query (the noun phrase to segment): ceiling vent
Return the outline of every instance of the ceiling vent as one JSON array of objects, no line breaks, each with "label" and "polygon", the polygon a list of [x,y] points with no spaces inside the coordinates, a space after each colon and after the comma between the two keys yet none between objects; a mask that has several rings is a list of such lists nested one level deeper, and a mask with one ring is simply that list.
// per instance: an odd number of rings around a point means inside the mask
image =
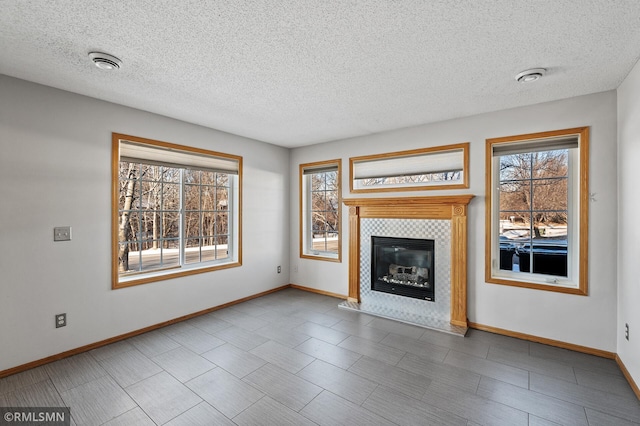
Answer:
[{"label": "ceiling vent", "polygon": [[544,76],[547,70],[544,68],[535,68],[526,70],[519,73],[515,78],[519,82],[524,83],[537,81]]},{"label": "ceiling vent", "polygon": [[111,55],[105,53],[99,52],[89,52],[89,57],[94,64],[99,68],[105,70],[115,70],[120,69],[122,65],[122,61],[115,57]]}]

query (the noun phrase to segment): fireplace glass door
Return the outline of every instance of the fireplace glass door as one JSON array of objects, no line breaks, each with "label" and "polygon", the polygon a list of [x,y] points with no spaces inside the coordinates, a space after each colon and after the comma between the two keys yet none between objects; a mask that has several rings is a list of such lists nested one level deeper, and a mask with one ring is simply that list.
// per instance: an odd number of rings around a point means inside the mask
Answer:
[{"label": "fireplace glass door", "polygon": [[435,301],[434,272],[434,240],[372,236],[372,263],[371,268],[372,290],[430,301]]}]

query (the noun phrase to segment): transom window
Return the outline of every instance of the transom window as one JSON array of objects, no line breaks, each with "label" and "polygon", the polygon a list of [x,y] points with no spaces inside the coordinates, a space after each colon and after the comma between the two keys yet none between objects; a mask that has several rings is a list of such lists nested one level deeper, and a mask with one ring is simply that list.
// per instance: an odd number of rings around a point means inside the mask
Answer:
[{"label": "transom window", "polygon": [[513,285],[581,294],[587,294],[587,268],[588,170],[588,128],[581,128],[487,140],[487,167],[491,170],[487,175],[487,253],[486,278],[487,282]]},{"label": "transom window", "polygon": [[341,261],[341,226],[340,222],[341,214],[341,183],[340,160],[327,161],[300,165],[301,215],[300,219],[301,227],[301,257]]},{"label": "transom window", "polygon": [[351,192],[415,191],[420,190],[468,188],[469,143],[458,144],[363,156],[350,158],[350,178]]},{"label": "transom window", "polygon": [[114,257],[114,288],[133,285],[188,274],[240,265],[239,235],[240,179],[241,157],[234,156],[122,135],[114,135]]}]

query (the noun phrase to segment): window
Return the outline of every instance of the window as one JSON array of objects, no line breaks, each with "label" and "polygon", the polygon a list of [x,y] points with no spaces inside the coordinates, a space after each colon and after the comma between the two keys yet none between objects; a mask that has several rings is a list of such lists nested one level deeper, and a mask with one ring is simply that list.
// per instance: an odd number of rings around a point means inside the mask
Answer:
[{"label": "window", "polygon": [[300,257],[309,258],[341,262],[341,165],[340,160],[327,161],[300,165],[300,241]]},{"label": "window", "polygon": [[415,191],[419,190],[468,188],[469,142],[451,145],[374,155],[350,158],[350,178],[351,192]]},{"label": "window", "polygon": [[486,253],[485,278],[487,282],[586,295],[587,291],[587,274],[588,248],[587,243],[588,211],[588,128],[579,128],[493,139],[488,139],[486,145],[487,178],[486,187]]},{"label": "window", "polygon": [[241,183],[242,157],[118,134],[113,134],[113,211],[112,215],[113,239],[113,288],[125,287],[170,278],[241,265],[240,229]]}]

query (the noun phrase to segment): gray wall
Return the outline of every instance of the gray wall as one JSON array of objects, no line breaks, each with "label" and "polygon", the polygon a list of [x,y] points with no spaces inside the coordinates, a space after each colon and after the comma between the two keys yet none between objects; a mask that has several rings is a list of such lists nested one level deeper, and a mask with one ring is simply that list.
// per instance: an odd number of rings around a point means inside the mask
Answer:
[{"label": "gray wall", "polygon": [[[640,382],[640,340],[634,338],[640,325],[640,288],[634,266],[640,256],[640,227],[635,217],[640,208],[634,172],[640,162],[640,65],[635,68],[617,92],[613,91],[290,150],[0,75],[0,302],[1,370],[284,285],[290,282],[346,296],[348,289],[347,209],[343,209],[343,263],[299,259],[298,164],[338,158],[343,160],[343,196],[348,198],[348,157],[471,141],[471,188],[466,191],[430,191],[383,194],[387,196],[414,196],[474,193],[469,213],[469,319],[478,323],[619,353],[635,379]],[[110,159],[111,131],[236,154],[244,156],[243,267],[231,269],[112,291],[110,285]],[[566,128],[591,126],[590,192],[595,195],[590,207],[590,292],[587,298],[484,283],[484,155],[486,138]],[[52,241],[53,226],[72,225],[74,240],[60,244]],[[69,326],[55,330],[53,314],[67,311]],[[622,336],[623,323],[630,323],[632,338],[628,343]],[[283,274],[276,274],[276,265],[283,265]]]},{"label": "gray wall", "polygon": [[[0,75],[0,282],[0,371],[55,354],[284,285],[289,284],[288,273],[276,274],[276,267],[281,264],[285,272],[289,270],[289,150],[160,116]],[[111,290],[111,201],[111,132],[128,134],[244,156],[243,266],[118,290]],[[53,243],[53,226],[73,226],[73,241]],[[68,313],[68,327],[54,329],[54,313]]]},{"label": "gray wall", "polygon": [[[296,176],[298,164],[342,157],[343,171],[343,197],[361,197],[349,194],[348,157],[470,141],[470,189],[454,191],[422,191],[399,193],[385,193],[376,196],[422,196],[470,193],[476,195],[469,207],[469,274],[468,315],[471,322],[613,352],[617,351],[615,334],[617,305],[616,268],[616,220],[617,216],[616,161],[616,92],[611,91],[591,95],[491,113],[296,149],[292,150],[290,172],[292,178],[290,215],[292,282],[325,291],[346,295],[348,291],[348,265],[347,210],[343,208],[343,263],[333,263],[299,258],[298,241],[298,182]],[[485,139],[489,138],[569,128],[590,125],[591,131],[590,185],[594,198],[590,205],[589,297],[484,283],[485,207]]]},{"label": "gray wall", "polygon": [[[640,274],[638,269],[640,257],[640,191],[638,191],[638,176],[640,164],[640,63],[638,63],[618,89],[618,177],[619,181],[618,194],[619,201],[618,246],[618,275],[618,323],[615,332],[618,343],[617,352],[636,382],[640,387]],[[624,324],[629,324],[630,332],[629,342],[624,337]]]}]

